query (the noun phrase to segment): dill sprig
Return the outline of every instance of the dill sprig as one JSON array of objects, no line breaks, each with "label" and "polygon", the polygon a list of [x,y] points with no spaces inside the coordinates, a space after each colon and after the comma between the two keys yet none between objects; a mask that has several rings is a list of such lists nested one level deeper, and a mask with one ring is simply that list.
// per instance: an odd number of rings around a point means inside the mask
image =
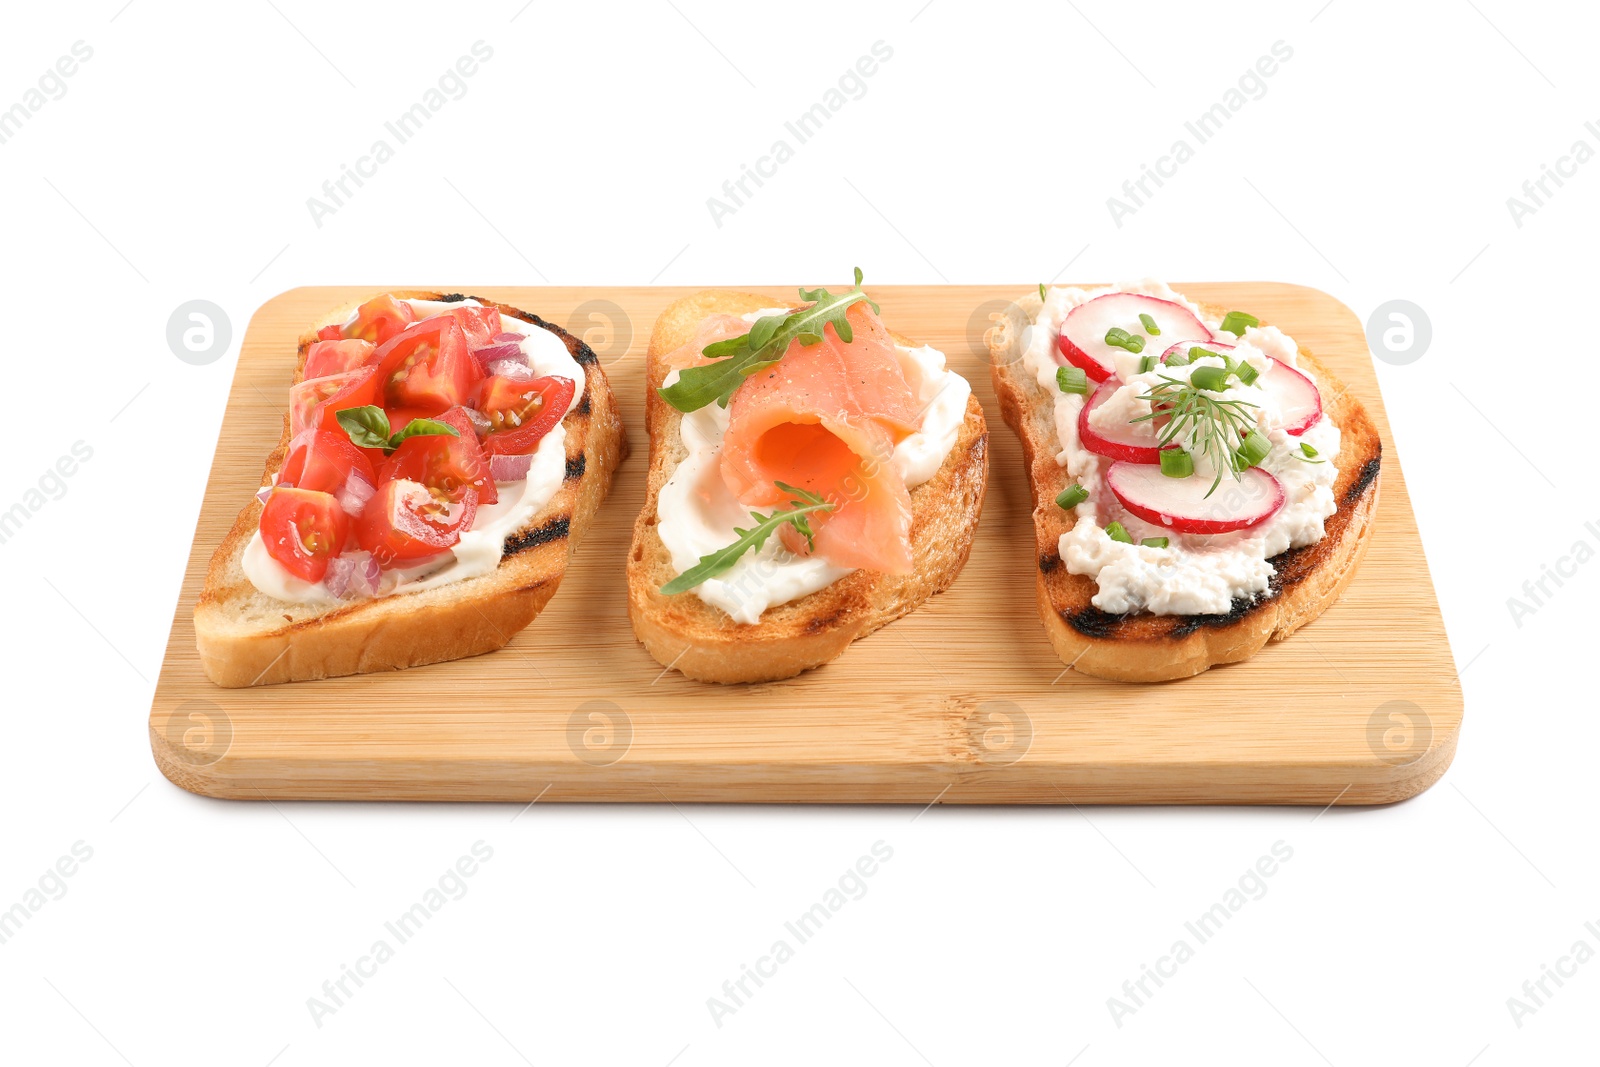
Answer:
[{"label": "dill sprig", "polygon": [[1187,382],[1162,374],[1161,382],[1139,397],[1151,404],[1152,413],[1130,420],[1135,423],[1165,417],[1169,420],[1160,428],[1159,441],[1162,447],[1177,442],[1205,455],[1216,470],[1216,476],[1206,496],[1210,496],[1219,486],[1224,471],[1229,471],[1236,480],[1243,479],[1235,457],[1240,440],[1255,429],[1255,421],[1250,412],[1258,406],[1245,401],[1218,399],[1208,395]]}]

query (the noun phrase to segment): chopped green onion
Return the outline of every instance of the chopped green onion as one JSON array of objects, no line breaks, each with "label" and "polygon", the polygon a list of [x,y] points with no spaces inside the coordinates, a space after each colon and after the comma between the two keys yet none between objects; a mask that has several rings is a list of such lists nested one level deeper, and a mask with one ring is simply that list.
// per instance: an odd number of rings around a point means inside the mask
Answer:
[{"label": "chopped green onion", "polygon": [[1156,356],[1152,354],[1146,354],[1141,359],[1139,370],[1139,374],[1147,373],[1152,370],[1157,366],[1158,360]]},{"label": "chopped green onion", "polygon": [[1222,358],[1221,354],[1198,346],[1193,346],[1188,349],[1188,356],[1190,361],[1196,361],[1205,357]]},{"label": "chopped green onion", "polygon": [[1056,374],[1056,380],[1059,390],[1064,393],[1087,395],[1089,391],[1089,385],[1086,374],[1080,367],[1059,367]]},{"label": "chopped green onion", "polygon": [[1123,543],[1133,544],[1131,536],[1120,522],[1113,521],[1105,527],[1105,531],[1111,540]]},{"label": "chopped green onion", "polygon": [[1045,301],[1047,298],[1045,283],[1039,283],[1039,293],[1041,301]]},{"label": "chopped green onion", "polygon": [[1190,383],[1196,388],[1216,392],[1227,390],[1229,371],[1225,368],[1209,366],[1197,367],[1191,374]]},{"label": "chopped green onion", "polygon": [[1108,345],[1122,348],[1131,353],[1138,354],[1142,352],[1144,347],[1144,339],[1116,327],[1111,327],[1106,334],[1103,341]]},{"label": "chopped green onion", "polygon": [[1254,316],[1247,313],[1236,311],[1229,311],[1221,323],[1219,329],[1242,337],[1246,328],[1260,325],[1260,320]]},{"label": "chopped green onion", "polygon": [[1241,471],[1257,465],[1269,454],[1271,445],[1265,434],[1258,431],[1251,431],[1241,441],[1235,453],[1236,467]]},{"label": "chopped green onion", "polygon": [[1161,332],[1154,319],[1147,313],[1140,313],[1139,318],[1147,333],[1152,336],[1159,336]]},{"label": "chopped green onion", "polygon": [[1300,443],[1300,451],[1308,458],[1316,458],[1319,454],[1317,450],[1307,442]]},{"label": "chopped green onion", "polygon": [[1246,387],[1253,384],[1259,379],[1259,372],[1251,364],[1239,362],[1234,365],[1234,374]]},{"label": "chopped green onion", "polygon": [[1078,483],[1074,483],[1057,495],[1055,501],[1058,506],[1064,509],[1069,510],[1088,500],[1089,496],[1088,492]]},{"label": "chopped green onion", "polygon": [[1165,365],[1174,366],[1188,365],[1191,361],[1189,354],[1180,349],[1172,352],[1164,358]]},{"label": "chopped green onion", "polygon": [[1159,455],[1159,463],[1162,473],[1166,476],[1174,478],[1184,478],[1193,474],[1194,470],[1193,459],[1190,453],[1182,447],[1171,446],[1161,449]]},{"label": "chopped green onion", "polygon": [[1169,547],[1169,540],[1166,536],[1141,539],[1140,545],[1145,547],[1160,548],[1163,549]]}]

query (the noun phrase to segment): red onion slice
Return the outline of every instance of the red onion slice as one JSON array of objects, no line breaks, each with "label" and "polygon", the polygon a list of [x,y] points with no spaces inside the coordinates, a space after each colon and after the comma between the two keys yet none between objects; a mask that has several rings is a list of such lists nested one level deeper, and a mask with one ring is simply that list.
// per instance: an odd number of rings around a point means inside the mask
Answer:
[{"label": "red onion slice", "polygon": [[524,335],[513,333],[507,333],[503,332],[495,335],[492,339],[494,343],[499,344],[507,343],[520,345]]},{"label": "red onion slice", "polygon": [[485,373],[489,373],[487,369],[491,363],[502,360],[519,362],[526,365],[527,359],[521,352],[519,345],[508,343],[496,343],[474,350],[472,354],[479,366]]},{"label": "red onion slice", "polygon": [[376,557],[368,555],[358,572],[359,576],[364,583],[365,592],[369,595],[377,595],[382,574],[380,565]]},{"label": "red onion slice", "polygon": [[336,499],[341,508],[352,517],[360,515],[366,504],[375,493],[375,487],[359,472],[352,470],[336,495]]},{"label": "red onion slice", "polygon": [[500,376],[516,381],[532,381],[536,376],[524,359],[515,360],[507,359],[493,361],[486,366],[486,373],[493,376]]},{"label": "red onion slice", "polygon": [[470,407],[465,407],[461,409],[479,437],[483,437],[491,432],[493,427],[489,419],[478,410]]},{"label": "red onion slice", "polygon": [[323,581],[330,595],[339,599],[376,595],[381,581],[381,569],[376,559],[362,550],[331,559]]},{"label": "red onion slice", "polygon": [[533,457],[532,453],[525,455],[491,455],[490,460],[491,475],[496,482],[510,482],[522,480],[527,477]]},{"label": "red onion slice", "polygon": [[343,599],[350,590],[351,581],[356,569],[356,561],[349,557],[340,556],[330,560],[323,579],[324,584],[329,594],[338,599]]}]

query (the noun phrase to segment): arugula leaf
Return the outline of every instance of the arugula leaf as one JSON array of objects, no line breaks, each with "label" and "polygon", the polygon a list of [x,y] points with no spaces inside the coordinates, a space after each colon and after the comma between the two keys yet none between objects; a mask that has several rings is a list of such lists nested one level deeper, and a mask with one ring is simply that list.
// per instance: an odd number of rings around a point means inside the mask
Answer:
[{"label": "arugula leaf", "polygon": [[385,449],[389,448],[390,424],[386,414],[381,407],[369,405],[337,411],[336,419],[347,432],[353,443],[360,447]]},{"label": "arugula leaf", "polygon": [[413,419],[404,429],[391,435],[389,419],[382,408],[370,405],[336,411],[336,418],[357,447],[382,449],[386,454],[395,451],[404,440],[416,436],[439,435],[459,436],[459,430],[447,424],[430,418]]},{"label": "arugula leaf", "polygon": [[661,587],[663,595],[675,595],[689,590],[730,570],[745,552],[760,549],[772,533],[787,524],[792,526],[807,539],[808,546],[814,547],[813,532],[807,516],[812,513],[832,510],[835,506],[818,495],[782,482],[775,482],[778,488],[791,496],[789,508],[775,510],[766,516],[756,511],[750,514],[756,525],[750,529],[734,528],[740,536],[731,544],[701,557],[698,563]]},{"label": "arugula leaf", "polygon": [[825,327],[831,323],[840,339],[849,344],[854,335],[846,314],[849,307],[864,300],[877,312],[880,308],[860,289],[863,273],[855,268],[855,287],[837,297],[824,288],[798,291],[802,300],[812,302],[810,306],[785,315],[767,315],[755,321],[748,333],[708,345],[701,353],[715,362],[681,370],[675,384],[658,390],[663,399],[681,412],[692,412],[715,401],[723,407],[746,378],[777,363],[794,340],[808,346],[822,342]]}]

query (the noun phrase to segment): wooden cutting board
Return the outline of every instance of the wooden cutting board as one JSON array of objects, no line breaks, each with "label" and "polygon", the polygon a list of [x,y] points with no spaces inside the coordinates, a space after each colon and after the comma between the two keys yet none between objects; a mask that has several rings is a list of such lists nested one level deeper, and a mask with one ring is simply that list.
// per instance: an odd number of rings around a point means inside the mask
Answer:
[{"label": "wooden cutting board", "polygon": [[[647,467],[641,387],[644,353],[656,314],[689,288],[474,288],[465,290],[538,313],[586,337],[612,380],[634,449],[549,608],[506,649],[476,658],[395,672],[241,690],[216,688],[201,673],[191,614],[212,552],[259,484],[264,458],[277,440],[301,330],[333,306],[383,290],[363,286],[294,289],[262,305],[247,329],[149,722],[153,753],[163,773],[183,788],[214,797],[457,800],[982,803],[1383,803],[1415,795],[1441,777],[1456,750],[1462,694],[1360,323],[1348,308],[1318,290],[1272,283],[1180,285],[1191,298],[1248,310],[1286,330],[1343,378],[1376,418],[1385,452],[1376,532],[1365,562],[1341,601],[1313,624],[1248,661],[1175,683],[1129,686],[1063,671],[1036,617],[1030,504],[1018,443],[995,406],[982,336],[993,314],[1032,286],[872,287],[888,325],[945,351],[989,412],[993,473],[971,559],[955,586],[914,614],[860,641],[834,663],[784,683],[723,687],[692,682],[654,662],[635,641],[626,614],[623,563]],[[793,300],[794,288],[772,287],[775,305]]]}]

